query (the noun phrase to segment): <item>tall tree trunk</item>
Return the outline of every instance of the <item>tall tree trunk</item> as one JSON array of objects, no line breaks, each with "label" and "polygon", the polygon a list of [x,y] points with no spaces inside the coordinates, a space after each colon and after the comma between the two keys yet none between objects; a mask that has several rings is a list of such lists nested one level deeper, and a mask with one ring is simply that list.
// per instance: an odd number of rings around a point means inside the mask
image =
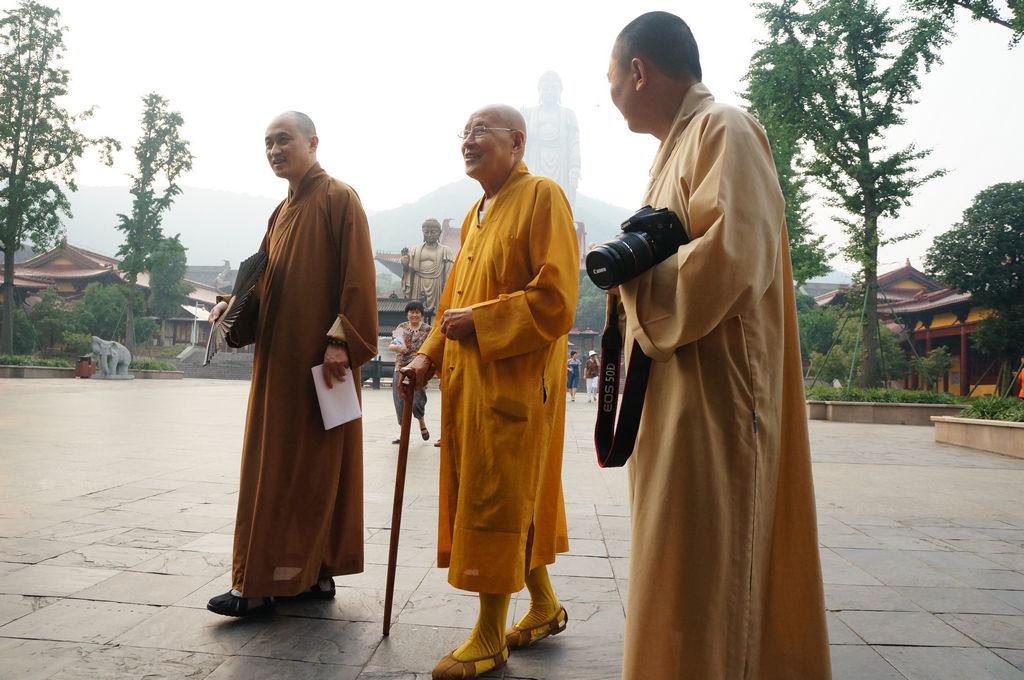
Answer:
[{"label": "tall tree trunk", "polygon": [[878,357],[879,347],[877,302],[878,298],[877,277],[877,252],[878,248],[877,229],[877,216],[869,216],[865,221],[865,242],[863,266],[865,292],[864,303],[864,323],[862,329],[862,338],[864,353],[861,365],[860,380],[860,387],[874,387],[879,384]]},{"label": "tall tree trunk", "polygon": [[9,245],[5,245],[4,256],[4,269],[3,292],[4,301],[2,313],[2,332],[0,332],[0,354],[8,355],[13,354],[13,325],[15,298],[14,273],[14,259],[15,251]]},{"label": "tall tree trunk", "polygon": [[135,350],[134,317],[130,299],[126,311],[125,343],[125,345],[134,356]]}]

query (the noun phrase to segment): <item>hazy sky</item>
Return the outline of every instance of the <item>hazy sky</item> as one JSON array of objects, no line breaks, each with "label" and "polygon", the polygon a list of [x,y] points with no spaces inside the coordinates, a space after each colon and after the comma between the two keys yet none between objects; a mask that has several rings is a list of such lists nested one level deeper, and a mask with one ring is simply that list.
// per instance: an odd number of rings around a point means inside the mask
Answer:
[{"label": "hazy sky", "polygon": [[[763,28],[748,3],[737,0],[672,4],[589,2],[317,2],[90,0],[49,0],[61,9],[67,50],[64,63],[72,75],[69,109],[98,106],[88,132],[118,137],[125,146],[111,170],[89,156],[78,164],[80,185],[128,185],[143,95],[156,90],[185,116],[184,133],[198,159],[181,184],[282,198],[287,186],[268,169],[261,140],[267,123],[281,110],[296,109],[309,113],[319,128],[321,165],[355,187],[368,208],[382,210],[413,201],[435,188],[464,176],[456,135],[473,109],[494,101],[523,106],[537,103],[537,79],[547,69],[558,71],[564,83],[562,104],[575,110],[581,127],[582,177],[578,191],[626,208],[639,207],[656,145],[655,139],[630,133],[608,97],[606,74],[610,47],[618,31],[637,14],[653,9],[673,10],[690,23],[700,47],[705,82],[720,101],[739,103],[742,79]],[[919,103],[909,111],[907,126],[890,141],[935,149],[923,169],[946,168],[950,174],[925,185],[891,230],[924,229],[922,237],[883,249],[880,259],[883,272],[910,258],[918,267],[933,237],[955,223],[977,192],[996,182],[1024,180],[1024,139],[1019,122],[1024,105],[1024,46],[1008,50],[1008,30],[962,19],[954,42],[943,51],[944,64],[924,78]],[[832,253],[844,239],[824,208],[815,210],[815,229],[829,238]],[[16,6],[11,0],[0,0],[0,9]],[[840,269],[851,269],[838,258],[832,263]]]}]

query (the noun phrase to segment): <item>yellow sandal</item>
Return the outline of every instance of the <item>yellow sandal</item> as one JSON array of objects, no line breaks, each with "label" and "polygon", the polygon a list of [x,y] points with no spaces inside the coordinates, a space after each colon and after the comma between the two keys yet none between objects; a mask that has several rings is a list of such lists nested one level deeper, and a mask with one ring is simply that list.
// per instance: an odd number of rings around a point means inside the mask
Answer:
[{"label": "yellow sandal", "polygon": [[[460,661],[454,657],[454,651],[441,659],[432,671],[432,680],[472,680],[483,674],[504,667],[507,663],[509,656],[509,648],[505,647],[495,655]],[[476,664],[493,660],[494,666],[485,670],[478,674]]]},{"label": "yellow sandal", "polygon": [[559,634],[565,630],[568,618],[565,608],[561,607],[554,617],[545,622],[529,628],[521,628],[517,625],[514,625],[506,631],[506,641],[509,649],[520,649],[532,646],[544,638]]}]

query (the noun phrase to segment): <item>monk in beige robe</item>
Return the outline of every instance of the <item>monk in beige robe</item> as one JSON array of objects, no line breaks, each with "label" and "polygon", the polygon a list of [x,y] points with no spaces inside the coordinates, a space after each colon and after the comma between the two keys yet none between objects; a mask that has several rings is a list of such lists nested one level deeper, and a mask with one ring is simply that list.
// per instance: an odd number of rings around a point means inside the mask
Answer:
[{"label": "monk in beige robe", "polygon": [[619,286],[626,319],[626,348],[635,342],[653,360],[638,437],[630,463],[632,533],[623,676],[627,680],[821,680],[831,677],[792,277],[783,201],[768,142],[760,125],[742,110],[716,103],[702,82],[697,46],[685,22],[669,13],[655,11],[637,18],[620,33],[613,50],[609,72],[611,97],[632,131],[654,135],[660,142],[644,203],[676,212],[692,240],[663,262]]},{"label": "monk in beige robe", "polygon": [[[252,326],[256,343],[244,440],[233,552],[232,590],[210,600],[209,609],[223,615],[244,616],[267,611],[277,596],[334,597],[333,576],[363,571],[363,529],[362,432],[360,419],[325,431],[310,371],[322,362],[326,384],[353,379],[358,394],[360,383],[359,366],[375,355],[377,329],[375,275],[367,221],[357,194],[351,187],[328,176],[315,160],[318,141],[311,119],[292,111],[275,118],[266,132],[266,153],[274,173],[290,182],[288,196],[273,213],[261,249],[268,253],[268,263],[248,308],[259,311],[255,318],[239,320]],[[219,303],[210,314],[215,320],[226,305]]]},{"label": "monk in beige robe", "polygon": [[[465,126],[462,148],[467,174],[480,182],[485,194],[468,212],[462,227],[462,245],[439,305],[438,322],[409,368],[420,386],[437,370],[441,379],[442,415],[438,566],[448,568],[448,581],[457,588],[480,593],[481,613],[468,641],[443,659],[432,672],[435,679],[470,678],[505,664],[509,649],[528,646],[565,628],[567,616],[552,588],[545,566],[569,548],[560,476],[564,428],[567,334],[573,322],[578,291],[578,248],[571,211],[563,192],[551,178],[531,175],[521,160],[526,139],[522,114],[508,106],[491,106],[474,113]],[[531,594],[531,610],[509,630],[504,629],[510,596],[526,584]]]}]

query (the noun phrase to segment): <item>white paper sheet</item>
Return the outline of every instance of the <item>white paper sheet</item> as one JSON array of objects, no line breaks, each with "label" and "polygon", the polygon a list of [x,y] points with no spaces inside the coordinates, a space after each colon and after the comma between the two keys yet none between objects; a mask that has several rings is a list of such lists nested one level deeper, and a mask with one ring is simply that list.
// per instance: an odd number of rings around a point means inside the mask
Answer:
[{"label": "white paper sheet", "polygon": [[345,381],[340,383],[335,380],[332,388],[328,388],[323,378],[323,364],[315,366],[311,369],[325,430],[328,430],[361,417],[361,409],[356,393],[354,379],[351,369],[347,370]]}]

